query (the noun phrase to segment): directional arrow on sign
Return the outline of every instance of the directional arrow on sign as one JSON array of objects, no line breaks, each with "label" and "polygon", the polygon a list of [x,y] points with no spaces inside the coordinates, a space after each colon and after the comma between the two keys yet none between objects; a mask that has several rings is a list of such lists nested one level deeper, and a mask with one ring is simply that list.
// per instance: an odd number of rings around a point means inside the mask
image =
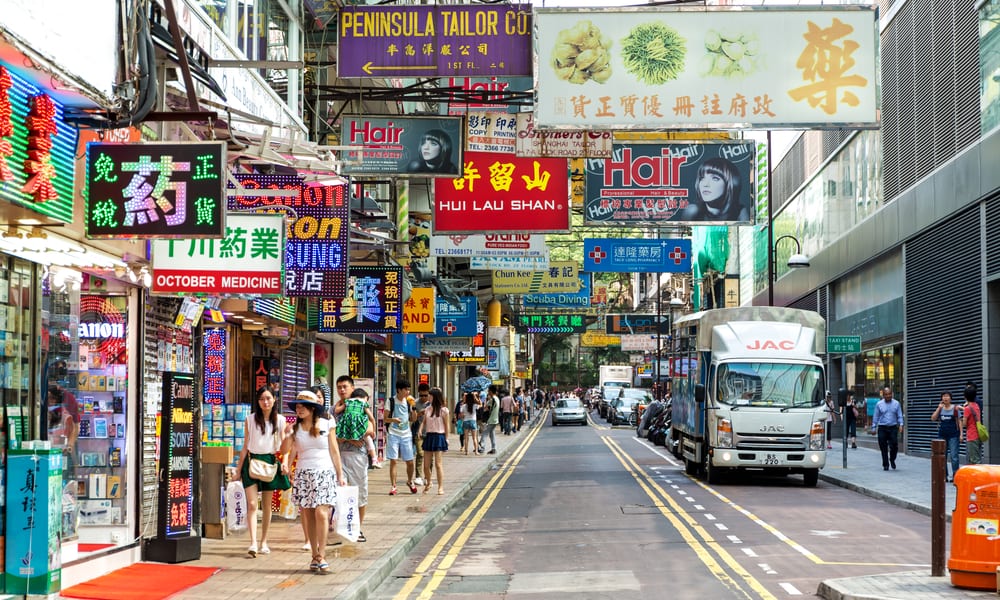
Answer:
[{"label": "directional arrow on sign", "polygon": [[395,71],[402,70],[436,70],[438,65],[414,66],[403,66],[399,65],[387,66],[375,66],[372,61],[369,61],[361,67],[363,71],[368,74],[374,74],[374,71],[379,70],[391,70]]}]

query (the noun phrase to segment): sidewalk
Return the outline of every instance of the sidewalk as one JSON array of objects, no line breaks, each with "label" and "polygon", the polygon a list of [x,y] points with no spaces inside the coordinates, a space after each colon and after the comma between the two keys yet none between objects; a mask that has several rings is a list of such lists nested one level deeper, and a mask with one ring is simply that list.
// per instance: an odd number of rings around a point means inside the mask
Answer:
[{"label": "sidewalk", "polygon": [[[306,600],[368,598],[412,549],[462,499],[480,477],[503,462],[531,429],[524,426],[520,433],[509,436],[497,435],[498,454],[475,457],[460,454],[457,435],[449,436],[449,451],[444,458],[446,494],[439,496],[435,485],[426,497],[420,488],[415,496],[405,488],[405,467],[400,463],[398,480],[400,495],[390,497],[388,467],[369,471],[369,502],[363,530],[369,541],[358,544],[345,543],[328,548],[329,574],[318,575],[309,571],[310,552],[301,549],[303,538],[300,523],[275,517],[269,539],[272,554],[249,558],[246,551],[250,541],[247,533],[231,534],[224,540],[203,539],[201,559],[183,564],[218,567],[221,571],[201,584],[173,596],[170,600],[207,600],[273,598],[275,594]],[[842,449],[835,441],[820,479],[928,515],[930,511],[930,459],[899,455],[896,470],[882,471],[879,451],[869,448],[848,449],[847,469],[842,468]],[[951,586],[949,577],[931,578],[928,570],[874,576],[833,579],[822,582],[816,594],[829,600],[849,600],[903,598],[910,600],[996,598],[994,593],[965,591]],[[949,511],[954,504],[954,486],[948,485],[946,506]],[[542,412],[530,427],[543,425]]]}]

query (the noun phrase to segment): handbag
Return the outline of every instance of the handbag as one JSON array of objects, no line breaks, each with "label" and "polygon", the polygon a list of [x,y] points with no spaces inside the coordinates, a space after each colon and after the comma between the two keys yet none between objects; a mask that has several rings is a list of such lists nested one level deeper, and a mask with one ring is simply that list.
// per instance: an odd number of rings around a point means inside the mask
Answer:
[{"label": "handbag", "polygon": [[990,436],[987,428],[982,422],[980,418],[975,418],[977,417],[976,410],[971,410],[972,414],[976,424],[976,428],[979,440],[982,442],[988,441]]},{"label": "handbag", "polygon": [[264,482],[269,482],[273,481],[278,471],[278,466],[275,462],[274,464],[255,458],[251,458],[249,465],[249,474],[252,479]]}]

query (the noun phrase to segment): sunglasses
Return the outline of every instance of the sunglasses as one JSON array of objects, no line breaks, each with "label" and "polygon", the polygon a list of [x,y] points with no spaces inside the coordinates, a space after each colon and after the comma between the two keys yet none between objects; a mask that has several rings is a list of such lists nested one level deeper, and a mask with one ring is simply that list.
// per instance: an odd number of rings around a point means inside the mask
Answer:
[{"label": "sunglasses", "polygon": [[429,394],[418,394],[419,397],[429,397]]}]

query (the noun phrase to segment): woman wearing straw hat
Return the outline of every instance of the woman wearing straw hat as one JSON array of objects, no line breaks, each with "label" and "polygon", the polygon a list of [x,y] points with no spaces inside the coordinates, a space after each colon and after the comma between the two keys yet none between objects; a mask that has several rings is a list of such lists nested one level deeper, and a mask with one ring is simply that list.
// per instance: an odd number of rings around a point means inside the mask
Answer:
[{"label": "woman wearing straw hat", "polygon": [[310,570],[324,572],[328,571],[329,565],[325,558],[326,541],[331,508],[336,503],[337,485],[346,485],[332,419],[324,418],[324,408],[317,395],[311,391],[305,390],[298,393],[296,399],[288,403],[298,419],[287,427],[286,433],[284,463],[286,468],[297,458],[298,462],[294,477],[292,499],[299,507],[312,551]]}]

